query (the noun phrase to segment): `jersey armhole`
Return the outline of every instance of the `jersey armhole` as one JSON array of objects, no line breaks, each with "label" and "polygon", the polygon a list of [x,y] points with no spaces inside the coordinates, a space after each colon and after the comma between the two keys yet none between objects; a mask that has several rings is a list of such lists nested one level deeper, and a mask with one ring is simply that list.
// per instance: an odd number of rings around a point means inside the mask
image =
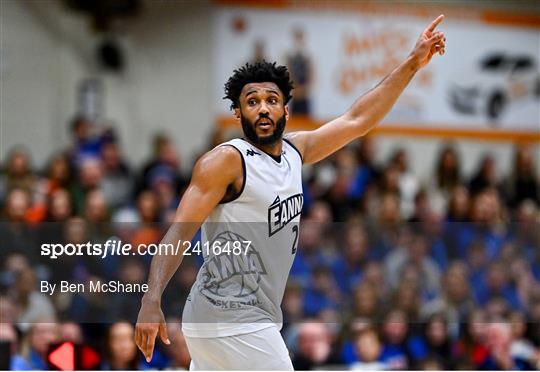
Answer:
[{"label": "jersey armhole", "polygon": [[301,160],[301,161],[303,165],[304,161],[302,155],[295,145],[289,140],[283,137],[283,140],[289,144],[298,154]]},{"label": "jersey armhole", "polygon": [[221,201],[217,204],[226,204],[234,201],[238,199],[242,194],[244,190],[246,183],[246,166],[244,158],[241,151],[235,146],[231,144],[223,144],[220,146],[229,146],[235,149],[239,154],[242,161],[242,165],[243,177],[242,185],[240,190],[232,199],[224,201]]}]

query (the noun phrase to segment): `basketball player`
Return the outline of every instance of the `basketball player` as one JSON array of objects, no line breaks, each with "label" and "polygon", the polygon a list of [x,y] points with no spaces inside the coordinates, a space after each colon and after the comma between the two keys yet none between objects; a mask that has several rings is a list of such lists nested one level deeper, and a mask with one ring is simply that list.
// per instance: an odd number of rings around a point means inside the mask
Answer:
[{"label": "basketball player", "polygon": [[[292,85],[286,67],[264,62],[248,64],[237,70],[225,85],[226,98],[232,101],[232,108],[244,131],[244,138],[231,140],[204,154],[194,166],[191,182],[180,203],[173,224],[164,237],[162,243],[190,242],[201,225],[202,241],[223,248],[226,242],[238,243],[242,249],[217,252],[203,247],[204,262],[186,302],[183,317],[183,330],[192,360],[190,369],[262,370],[292,370],[292,364],[285,344],[279,333],[282,320],[280,305],[290,268],[295,257],[300,215],[303,202],[300,166],[322,160],[352,141],[364,135],[383,119],[418,70],[426,65],[436,53],[443,55],[445,51],[445,36],[434,29],[443,19],[442,14],[423,31],[410,55],[374,88],[358,99],[346,113],[315,130],[283,134],[288,116],[287,104],[291,96]],[[165,344],[170,344],[160,303],[164,288],[181,263],[183,255],[155,256],[151,264],[147,292],[143,297],[136,327],[136,342],[148,361],[151,360],[157,333]]]}]

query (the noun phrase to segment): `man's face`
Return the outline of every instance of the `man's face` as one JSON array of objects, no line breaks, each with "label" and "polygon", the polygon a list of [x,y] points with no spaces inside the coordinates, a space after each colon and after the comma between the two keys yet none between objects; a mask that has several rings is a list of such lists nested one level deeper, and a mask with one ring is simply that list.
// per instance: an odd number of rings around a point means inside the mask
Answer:
[{"label": "man's face", "polygon": [[245,85],[242,90],[239,99],[239,104],[240,108],[235,109],[236,116],[241,120],[243,130],[246,137],[252,142],[259,145],[273,145],[282,138],[283,133],[288,116],[288,109],[284,104],[284,98],[282,93],[275,83],[266,82],[260,83],[250,83]]}]

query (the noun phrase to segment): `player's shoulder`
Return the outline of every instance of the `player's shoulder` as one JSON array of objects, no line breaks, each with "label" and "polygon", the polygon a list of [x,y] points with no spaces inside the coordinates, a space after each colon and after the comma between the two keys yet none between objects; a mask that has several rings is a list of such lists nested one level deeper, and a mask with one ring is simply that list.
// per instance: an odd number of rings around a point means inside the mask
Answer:
[{"label": "player's shoulder", "polygon": [[197,161],[194,168],[194,173],[196,173],[207,177],[210,173],[214,176],[217,174],[227,176],[225,175],[235,176],[242,173],[243,162],[242,157],[238,149],[225,143],[212,149],[201,156]]}]

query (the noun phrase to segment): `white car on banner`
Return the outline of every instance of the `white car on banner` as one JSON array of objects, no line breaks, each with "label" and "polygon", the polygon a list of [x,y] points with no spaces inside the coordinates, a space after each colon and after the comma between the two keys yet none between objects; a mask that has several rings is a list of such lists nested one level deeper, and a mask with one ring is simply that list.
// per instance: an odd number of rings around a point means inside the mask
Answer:
[{"label": "white car on banner", "polygon": [[537,62],[533,57],[526,55],[514,55],[502,53],[491,53],[479,63],[478,69],[468,76],[459,76],[460,82],[454,82],[449,91],[449,99],[453,109],[461,113],[486,116],[491,120],[496,121],[502,114],[507,107],[517,100],[527,98],[540,99],[540,73]]}]

